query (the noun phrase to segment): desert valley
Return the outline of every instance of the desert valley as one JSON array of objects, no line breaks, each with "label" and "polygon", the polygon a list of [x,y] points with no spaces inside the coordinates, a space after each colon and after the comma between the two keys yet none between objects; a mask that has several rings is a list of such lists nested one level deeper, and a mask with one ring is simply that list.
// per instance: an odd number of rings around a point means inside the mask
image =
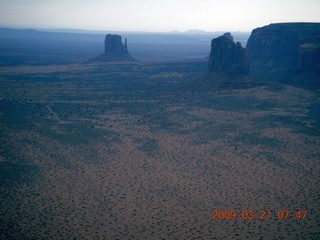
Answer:
[{"label": "desert valley", "polygon": [[[168,55],[163,55],[156,61],[150,61],[152,54],[133,54],[143,46],[131,51],[129,34],[128,43],[119,37],[105,36],[105,50],[84,53],[76,60],[67,62],[33,63],[26,48],[15,52],[9,47],[11,40],[6,40],[0,67],[0,179],[0,239],[305,239],[319,239],[320,235],[320,92],[319,23],[313,24],[275,24],[255,29],[251,34],[246,46],[235,42],[229,33],[214,38],[208,42],[208,52],[202,47],[187,53],[184,47],[177,48],[176,61],[170,61]],[[24,62],[18,64],[11,60],[20,56]],[[37,52],[38,59],[47,55]]]}]

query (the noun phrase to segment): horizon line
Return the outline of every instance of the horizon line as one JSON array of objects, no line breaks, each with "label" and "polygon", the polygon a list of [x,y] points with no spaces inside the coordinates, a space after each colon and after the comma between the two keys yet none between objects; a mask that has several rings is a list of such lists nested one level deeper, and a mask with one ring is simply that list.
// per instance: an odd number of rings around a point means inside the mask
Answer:
[{"label": "horizon line", "polygon": [[234,33],[249,33],[253,30],[248,31],[236,30],[209,30],[211,31],[200,29],[189,29],[184,31],[176,30],[167,31],[163,31],[137,30],[111,30],[93,29],[79,28],[57,27],[46,27],[24,26],[18,26],[0,25],[1,30],[2,29],[23,30],[47,31],[52,32],[71,33],[86,33],[84,32],[93,33],[102,33],[106,32],[117,33],[136,33],[157,34],[197,34],[201,35],[202,34],[221,33],[229,32]]}]

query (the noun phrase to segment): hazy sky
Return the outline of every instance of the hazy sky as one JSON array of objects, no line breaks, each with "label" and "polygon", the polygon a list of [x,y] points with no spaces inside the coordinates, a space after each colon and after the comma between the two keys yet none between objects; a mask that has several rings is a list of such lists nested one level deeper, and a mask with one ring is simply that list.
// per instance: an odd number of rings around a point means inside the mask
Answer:
[{"label": "hazy sky", "polygon": [[198,29],[210,31],[250,31],[254,28],[269,24],[275,22],[295,22],[299,21],[312,22],[320,22],[320,0],[0,0],[0,26],[50,28],[70,28],[100,30],[131,31],[159,31],[163,32],[176,30],[181,31],[185,31],[191,29]]}]

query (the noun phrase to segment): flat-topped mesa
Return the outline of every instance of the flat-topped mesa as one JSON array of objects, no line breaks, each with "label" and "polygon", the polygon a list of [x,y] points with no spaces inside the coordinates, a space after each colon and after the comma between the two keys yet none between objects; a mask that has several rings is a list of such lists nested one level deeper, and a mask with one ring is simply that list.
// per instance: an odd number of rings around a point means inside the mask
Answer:
[{"label": "flat-topped mesa", "polygon": [[286,79],[295,74],[300,73],[313,73],[319,76],[320,70],[320,23],[277,23],[261,27],[253,30],[247,44],[247,48],[250,60],[250,73],[252,76],[259,77],[263,79]]},{"label": "flat-topped mesa", "polygon": [[209,57],[208,70],[211,72],[225,72],[237,74],[249,74],[249,65],[248,56],[246,50],[242,47],[240,42],[234,43],[232,35],[229,33],[225,33],[224,35],[219,37],[212,40],[211,45],[211,51]]},{"label": "flat-topped mesa", "polygon": [[127,44],[127,39],[125,39],[125,44],[122,43],[122,39],[121,36],[108,34],[105,38],[105,42],[104,43],[105,49],[104,53],[103,53],[97,57],[89,61],[108,62],[127,62],[138,61],[135,59],[129,54]]}]

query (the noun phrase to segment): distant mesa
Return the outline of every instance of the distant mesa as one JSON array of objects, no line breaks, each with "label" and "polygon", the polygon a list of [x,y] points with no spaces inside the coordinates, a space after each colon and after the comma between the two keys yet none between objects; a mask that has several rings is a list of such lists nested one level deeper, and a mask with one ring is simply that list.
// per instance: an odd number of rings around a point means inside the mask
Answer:
[{"label": "distant mesa", "polygon": [[105,49],[104,53],[103,53],[97,57],[89,61],[104,62],[129,62],[138,61],[135,59],[129,54],[127,44],[127,39],[125,39],[125,44],[122,43],[122,39],[121,36],[117,35],[108,34],[105,38]]},{"label": "distant mesa", "polygon": [[247,46],[250,62],[250,75],[267,80],[272,80],[289,79],[293,76],[298,73],[308,74],[313,73],[320,77],[320,23],[277,23],[254,29],[248,41]]},{"label": "distant mesa", "polygon": [[233,36],[229,33],[225,33],[224,35],[219,37],[212,40],[211,45],[211,51],[209,57],[208,70],[211,72],[221,73],[224,72],[236,74],[249,74],[249,62],[247,53],[246,49],[242,47],[240,42],[234,43]]}]

